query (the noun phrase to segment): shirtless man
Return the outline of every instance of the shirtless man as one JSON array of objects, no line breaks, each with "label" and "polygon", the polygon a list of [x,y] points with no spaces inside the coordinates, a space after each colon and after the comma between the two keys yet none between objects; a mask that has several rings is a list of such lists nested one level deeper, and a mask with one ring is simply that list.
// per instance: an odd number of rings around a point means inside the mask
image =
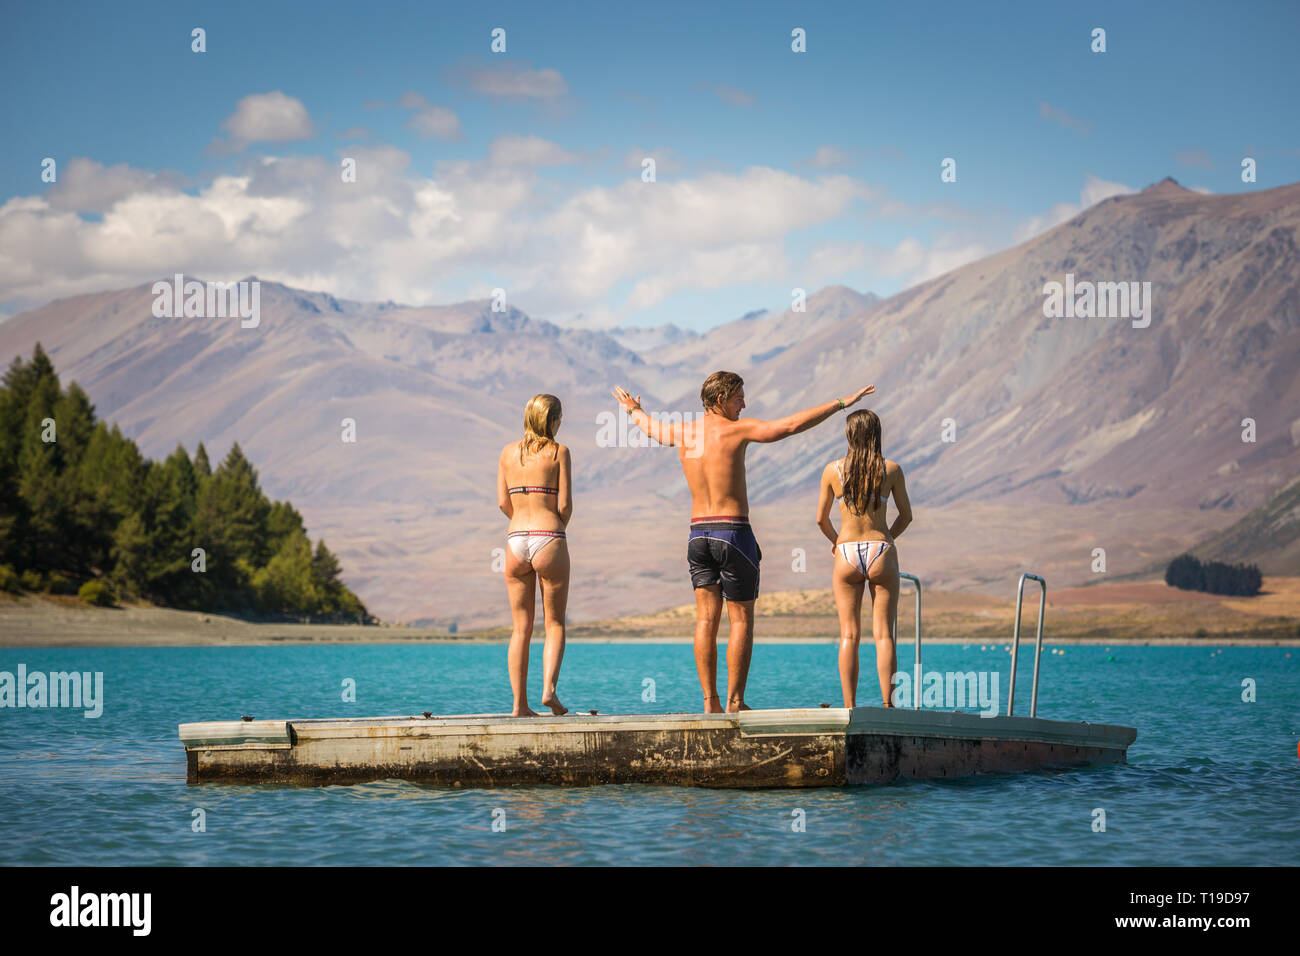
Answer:
[{"label": "shirtless man", "polygon": [[720,371],[708,376],[700,392],[706,414],[689,423],[658,422],[642,409],[639,400],[620,387],[614,389],[615,398],[642,431],[661,444],[676,446],[692,499],[688,562],[698,610],[694,646],[706,714],[724,712],[716,691],[716,640],[724,598],[729,616],[727,713],[745,710],[744,693],[752,648],[754,602],[758,593],[761,552],[749,526],[744,457],[749,442],[772,443],[811,428],[875,390],[871,385],[851,395],[772,421],[738,417],[745,405],[742,377],[733,372]]}]

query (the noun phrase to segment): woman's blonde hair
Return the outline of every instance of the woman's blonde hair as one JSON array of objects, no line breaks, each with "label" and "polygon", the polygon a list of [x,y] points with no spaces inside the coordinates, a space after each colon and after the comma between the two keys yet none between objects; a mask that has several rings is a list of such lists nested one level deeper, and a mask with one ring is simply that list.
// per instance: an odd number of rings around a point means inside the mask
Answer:
[{"label": "woman's blonde hair", "polygon": [[555,445],[554,435],[562,414],[562,407],[560,401],[556,396],[544,393],[533,396],[526,405],[524,418],[525,434],[519,445],[520,461],[522,465],[526,454],[541,450],[548,444]]}]

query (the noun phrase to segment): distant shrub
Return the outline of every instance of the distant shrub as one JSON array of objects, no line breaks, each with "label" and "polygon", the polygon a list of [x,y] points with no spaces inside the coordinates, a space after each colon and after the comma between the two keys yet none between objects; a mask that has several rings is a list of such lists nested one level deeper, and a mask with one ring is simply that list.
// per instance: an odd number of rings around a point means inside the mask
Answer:
[{"label": "distant shrub", "polygon": [[27,569],[22,572],[20,578],[20,582],[23,589],[30,591],[43,591],[44,583],[42,575],[37,571],[33,569]]},{"label": "distant shrub", "polygon": [[1187,553],[1173,559],[1166,569],[1165,580],[1168,585],[1187,590],[1204,590],[1204,570],[1199,560]]},{"label": "distant shrub", "polygon": [[1194,590],[1223,595],[1252,596],[1258,594],[1262,586],[1262,575],[1257,566],[1239,564],[1233,565],[1212,561],[1203,563],[1192,555],[1186,554],[1173,559],[1168,566],[1165,575],[1165,580],[1168,585],[1186,590]]},{"label": "distant shrub", "polygon": [[112,606],[114,602],[113,594],[107,584],[102,581],[93,579],[84,583],[77,592],[79,598],[89,604],[96,606]]},{"label": "distant shrub", "polygon": [[78,593],[76,582],[59,572],[51,572],[45,579],[45,590],[49,593],[59,595],[68,595]]},{"label": "distant shrub", "polygon": [[20,577],[10,565],[0,565],[0,591],[15,593],[19,592],[21,588]]}]

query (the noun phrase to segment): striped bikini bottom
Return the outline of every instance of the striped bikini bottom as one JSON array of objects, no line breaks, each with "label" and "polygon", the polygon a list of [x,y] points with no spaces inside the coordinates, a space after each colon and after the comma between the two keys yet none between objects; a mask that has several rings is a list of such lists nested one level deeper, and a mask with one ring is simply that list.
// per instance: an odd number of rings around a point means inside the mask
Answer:
[{"label": "striped bikini bottom", "polygon": [[865,540],[867,541],[847,542],[837,544],[837,549],[846,562],[861,573],[864,577],[868,575],[870,569],[874,562],[892,546],[892,542],[881,540]]}]

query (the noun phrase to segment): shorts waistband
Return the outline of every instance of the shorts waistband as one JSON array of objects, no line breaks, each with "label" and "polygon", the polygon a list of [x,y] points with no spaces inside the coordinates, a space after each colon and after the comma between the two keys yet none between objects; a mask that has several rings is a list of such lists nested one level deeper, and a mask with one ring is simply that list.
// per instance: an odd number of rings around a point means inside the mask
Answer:
[{"label": "shorts waistband", "polygon": [[692,526],[701,523],[723,522],[728,523],[749,525],[749,520],[747,516],[709,516],[693,517],[690,519]]},{"label": "shorts waistband", "polygon": [[690,526],[691,532],[718,530],[737,530],[752,531],[751,527],[747,517],[741,516],[705,516],[691,519]]}]

